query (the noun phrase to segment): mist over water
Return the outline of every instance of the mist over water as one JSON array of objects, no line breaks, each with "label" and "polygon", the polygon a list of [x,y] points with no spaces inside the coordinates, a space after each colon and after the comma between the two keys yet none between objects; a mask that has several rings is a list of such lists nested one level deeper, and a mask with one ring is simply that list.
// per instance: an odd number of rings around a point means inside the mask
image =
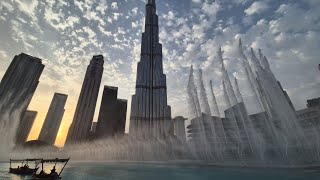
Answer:
[{"label": "mist over water", "polygon": [[[0,161],[6,161],[10,158],[70,158],[74,161],[112,161],[116,160],[133,161],[150,161],[193,160],[204,161],[220,165],[263,165],[267,166],[286,165],[308,165],[318,163],[320,159],[319,152],[319,134],[314,127],[315,138],[313,145],[309,142],[299,124],[294,112],[287,101],[276,79],[271,70],[267,59],[260,49],[258,58],[252,48],[250,55],[250,62],[243,51],[241,41],[239,41],[239,58],[242,62],[246,80],[248,83],[250,92],[260,110],[259,119],[253,119],[248,114],[245,104],[245,100],[242,96],[236,77],[232,86],[229,75],[224,63],[222,50],[218,49],[217,56],[220,63],[222,76],[222,90],[227,110],[224,118],[219,110],[219,104],[215,97],[212,81],[210,81],[210,91],[205,88],[205,82],[201,68],[196,75],[191,65],[187,89],[189,110],[193,123],[192,136],[189,141],[184,142],[172,137],[165,139],[139,139],[128,136],[116,138],[104,139],[68,146],[58,149],[47,148],[29,149],[15,148],[15,133],[24,109],[23,105],[15,111],[1,109],[2,114],[0,122]],[[2,108],[5,102],[0,102]]]},{"label": "mist over water", "polygon": [[[19,122],[25,109],[26,104],[25,103],[18,105],[13,102],[17,102],[17,101],[19,97],[13,98],[7,97],[1,102],[0,103],[0,114],[1,112],[0,121],[0,161],[8,160],[9,155],[12,150],[15,146],[16,134],[16,132],[18,128]],[[10,106],[5,108],[4,104],[10,104]],[[11,101],[11,103],[7,102]]]}]

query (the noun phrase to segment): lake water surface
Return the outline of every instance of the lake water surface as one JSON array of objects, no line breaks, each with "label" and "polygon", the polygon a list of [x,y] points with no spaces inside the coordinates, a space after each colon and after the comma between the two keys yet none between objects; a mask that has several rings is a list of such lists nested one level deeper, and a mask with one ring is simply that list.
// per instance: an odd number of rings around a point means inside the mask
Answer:
[{"label": "lake water surface", "polygon": [[[192,162],[186,163],[168,163],[158,162],[148,163],[126,162],[106,162],[102,163],[82,162],[70,162],[62,173],[62,179],[73,180],[153,180],[175,180],[179,179],[186,180],[320,180],[320,170],[289,169],[262,169],[240,168],[219,168],[214,166],[203,164],[193,164]],[[4,179],[21,180],[30,179],[30,177],[17,176],[8,173],[9,163],[0,163],[0,180]],[[44,167],[46,172],[50,172],[50,168],[54,165]],[[62,167],[57,167],[58,170]]]}]

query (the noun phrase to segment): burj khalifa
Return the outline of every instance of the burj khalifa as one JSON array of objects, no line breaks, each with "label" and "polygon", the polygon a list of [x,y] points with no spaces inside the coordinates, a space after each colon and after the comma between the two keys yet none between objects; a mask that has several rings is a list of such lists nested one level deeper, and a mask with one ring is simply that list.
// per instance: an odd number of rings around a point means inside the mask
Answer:
[{"label": "burj khalifa", "polygon": [[129,135],[139,138],[163,138],[171,134],[172,125],[171,120],[171,108],[167,103],[167,95],[166,76],[163,72],[162,46],[159,42],[159,34],[158,17],[156,13],[156,5],[155,0],[148,0],[146,7],[145,32],[142,34],[141,55],[141,59],[137,66],[136,92],[132,97],[130,124]]}]

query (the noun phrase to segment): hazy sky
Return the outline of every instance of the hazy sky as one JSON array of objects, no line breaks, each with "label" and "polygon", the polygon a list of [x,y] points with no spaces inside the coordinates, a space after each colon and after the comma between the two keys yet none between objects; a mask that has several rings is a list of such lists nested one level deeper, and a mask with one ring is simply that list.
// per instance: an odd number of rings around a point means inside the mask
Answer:
[{"label": "hazy sky", "polygon": [[[320,97],[320,73],[316,65],[320,63],[320,0],[259,0],[157,0],[157,7],[160,20],[160,40],[163,45],[164,68],[167,75],[169,104],[172,106],[173,116],[180,115],[188,116],[186,94],[187,79],[190,65],[204,68],[205,85],[212,79],[214,83],[214,88],[221,111],[225,108],[222,100],[220,72],[215,56],[219,45],[223,47],[225,61],[231,77],[236,75],[246,101],[247,96],[242,67],[237,54],[237,41],[241,37],[247,53],[248,47],[261,48],[263,53],[267,57],[276,76],[290,95],[296,109],[305,108],[306,99]],[[144,22],[145,0],[139,0],[0,0],[0,79],[15,55],[23,52],[41,58],[46,66],[42,74],[38,88],[28,109],[39,111],[39,113],[29,139],[36,139],[38,135],[53,96],[54,92],[64,93],[69,95],[63,120],[56,142],[60,146],[64,144],[65,138],[72,119],[84,76],[86,68],[93,55],[103,54],[105,58],[104,73],[95,118],[96,122],[102,93],[103,85],[119,86],[119,98],[129,99],[128,114],[131,106],[130,98],[135,89],[136,65],[139,60],[141,33],[143,29]],[[254,112],[253,108],[248,105],[249,112]]]}]

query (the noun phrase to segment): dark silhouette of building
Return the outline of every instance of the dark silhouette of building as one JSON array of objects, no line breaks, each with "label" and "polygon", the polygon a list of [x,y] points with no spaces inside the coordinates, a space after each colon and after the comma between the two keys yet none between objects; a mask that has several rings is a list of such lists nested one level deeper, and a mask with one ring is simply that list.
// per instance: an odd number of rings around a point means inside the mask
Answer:
[{"label": "dark silhouette of building", "polygon": [[127,101],[125,100],[117,99],[118,88],[117,87],[105,86],[101,103],[96,132],[96,137],[99,138],[108,137],[112,137],[118,135],[124,135],[125,131],[126,118],[127,106]]},{"label": "dark silhouette of building", "polygon": [[313,99],[307,100],[307,108],[306,108],[296,111],[296,114],[299,121],[300,126],[303,128],[305,134],[308,139],[312,139],[319,136],[320,132],[320,96],[319,98],[315,98]]},{"label": "dark silhouette of building", "polygon": [[26,109],[29,104],[34,93],[38,85],[40,76],[44,68],[44,66],[41,59],[22,53],[20,55],[16,55],[7,70],[1,81],[0,86],[0,102],[2,102],[0,106],[2,111],[11,110],[11,112],[22,106]]},{"label": "dark silhouette of building", "polygon": [[90,63],[90,64],[87,68],[86,74],[84,80],[76,109],[73,121],[69,129],[66,142],[69,143],[75,143],[85,141],[87,141],[90,135],[91,125],[92,125],[95,109],[100,86],[103,72],[104,59],[102,55],[97,55],[99,56],[94,56]]},{"label": "dark silhouette of building", "polygon": [[57,93],[55,93],[52,101],[47,114],[43,125],[38,139],[51,145],[53,145],[55,142],[56,137],[58,133],[62,120],[65,110],[64,108],[67,100],[68,95]]},{"label": "dark silhouette of building", "polygon": [[18,127],[17,131],[16,142],[18,144],[22,144],[26,142],[31,130],[34,123],[35,119],[37,115],[37,112],[35,111],[31,111],[27,110],[24,114],[23,118],[21,122]]},{"label": "dark silhouette of building", "polygon": [[174,123],[174,133],[179,140],[185,142],[186,140],[185,122],[188,119],[181,116],[178,116],[173,119]]},{"label": "dark silhouette of building", "polygon": [[46,151],[55,152],[61,151],[60,150],[60,148],[54,145],[50,144],[47,143],[39,140],[31,140],[26,142],[21,145],[23,148],[23,150],[34,151],[39,151],[39,149]]},{"label": "dark silhouette of building", "polygon": [[309,108],[316,107],[320,107],[320,97],[316,98],[307,100],[307,107]]},{"label": "dark silhouette of building", "polygon": [[130,132],[131,136],[142,138],[161,138],[170,135],[171,121],[171,108],[167,103],[167,95],[166,76],[163,72],[162,49],[162,44],[159,43],[159,34],[158,17],[156,13],[156,7],[155,0],[148,0],[146,7],[145,32],[142,34],[141,53],[141,60],[138,64],[137,68],[136,91],[132,98],[130,124]]},{"label": "dark silhouette of building", "polygon": [[[15,121],[14,122],[13,118],[17,118],[18,125],[20,124],[29,104],[34,93],[38,85],[41,74],[44,68],[44,66],[41,59],[22,53],[15,56],[8,68],[1,81],[0,86],[0,123],[5,127],[11,127]],[[20,135],[16,133],[16,140],[18,140]]]}]

